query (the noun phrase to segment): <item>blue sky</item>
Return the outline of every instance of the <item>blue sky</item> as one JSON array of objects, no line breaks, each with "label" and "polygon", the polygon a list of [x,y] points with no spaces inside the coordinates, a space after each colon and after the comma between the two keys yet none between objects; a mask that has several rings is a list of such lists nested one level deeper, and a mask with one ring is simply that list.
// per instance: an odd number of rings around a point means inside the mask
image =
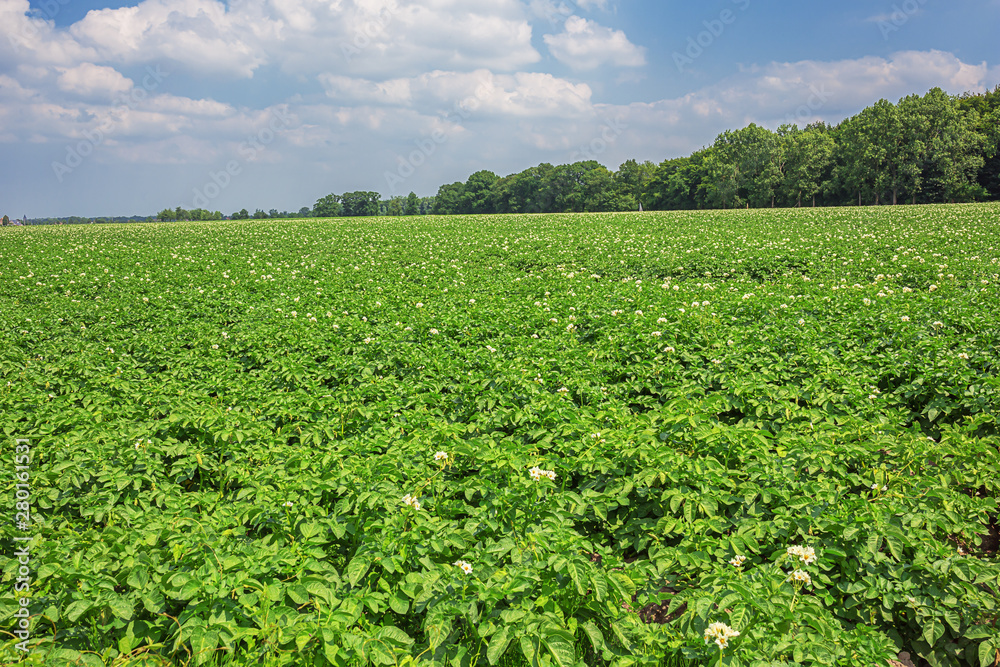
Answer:
[{"label": "blue sky", "polygon": [[722,0],[702,3],[636,0],[165,0],[98,2],[91,0],[0,0],[0,212],[19,217],[152,214],[164,207],[298,210],[330,192],[377,190],[383,195],[434,194],[438,186],[487,168],[503,175],[541,163],[596,159],[613,169],[629,158],[659,162],[710,145],[718,133],[754,122],[773,128],[784,122],[839,121],[881,98],[893,100],[937,86],[954,95],[1000,85],[1000,56],[994,35],[1000,24],[1000,0],[805,3]]}]

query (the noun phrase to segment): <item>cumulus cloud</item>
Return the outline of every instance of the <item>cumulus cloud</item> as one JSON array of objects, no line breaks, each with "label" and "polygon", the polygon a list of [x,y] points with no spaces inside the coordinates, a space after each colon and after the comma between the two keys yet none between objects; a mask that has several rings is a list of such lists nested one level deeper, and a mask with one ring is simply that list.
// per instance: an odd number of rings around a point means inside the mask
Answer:
[{"label": "cumulus cloud", "polygon": [[42,16],[33,15],[29,17],[29,0],[3,0],[0,4],[0,68],[5,68],[11,64],[27,62],[39,64],[68,66],[81,62],[91,62],[98,56],[93,50],[83,46],[65,32],[55,29],[51,20],[57,15],[60,5],[56,4],[52,10]]},{"label": "cumulus cloud", "polygon": [[576,115],[590,109],[592,92],[587,84],[575,84],[547,73],[533,73],[521,72],[510,75],[497,74],[485,69],[471,72],[435,71],[413,77],[377,82],[331,74],[319,76],[329,97],[344,105],[360,103],[406,106],[415,108],[427,114],[465,116],[472,113],[514,116],[559,116]]},{"label": "cumulus cloud", "polygon": [[593,21],[574,15],[565,20],[564,32],[556,35],[546,34],[543,38],[553,56],[558,60],[576,70],[591,70],[606,64],[611,64],[621,67],[638,67],[646,64],[645,49],[631,43],[624,32],[610,29]]},{"label": "cumulus cloud", "polygon": [[57,86],[62,91],[83,97],[98,97],[112,99],[130,90],[133,86],[133,82],[111,67],[101,66],[90,63],[85,63],[72,68],[60,68],[60,73],[57,79]]},{"label": "cumulus cloud", "polygon": [[94,50],[103,59],[121,62],[174,62],[194,70],[250,78],[262,65],[274,63],[287,73],[304,74],[334,69],[347,73],[378,75],[425,71],[436,68],[469,69],[480,67],[502,70],[516,69],[541,59],[531,44],[531,28],[520,0],[499,0],[486,4],[472,0],[438,0],[432,3],[403,3],[392,0],[274,0],[268,3],[225,3],[220,0],[144,0],[135,6],[93,11],[69,30],[78,43]]},{"label": "cumulus cloud", "polygon": [[224,4],[215,0],[145,0],[135,6],[91,11],[70,29],[70,33],[82,44],[89,46],[105,60],[128,63],[169,61],[202,71],[220,73],[249,78],[257,68],[267,61],[267,56],[256,44],[254,37],[265,37],[272,25],[268,22],[251,26],[239,11],[229,12]]}]

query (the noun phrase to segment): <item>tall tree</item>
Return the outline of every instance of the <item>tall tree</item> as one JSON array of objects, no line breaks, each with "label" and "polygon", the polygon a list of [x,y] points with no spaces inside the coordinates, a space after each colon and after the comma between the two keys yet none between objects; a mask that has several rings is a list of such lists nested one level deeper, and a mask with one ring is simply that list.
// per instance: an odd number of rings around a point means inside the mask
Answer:
[{"label": "tall tree", "polygon": [[643,193],[656,172],[658,166],[649,160],[639,164],[635,159],[630,159],[620,165],[618,170],[614,175],[614,181],[622,196],[630,196],[636,203],[640,200]]},{"label": "tall tree", "polygon": [[482,170],[471,174],[466,182],[460,198],[460,208],[462,213],[473,214],[494,213],[493,203],[491,199],[491,188],[499,177],[491,171]]},{"label": "tall tree", "polygon": [[407,197],[405,203],[404,214],[408,216],[420,215],[420,201],[417,195],[411,191]]},{"label": "tall tree", "polygon": [[446,215],[457,214],[461,212],[461,202],[465,187],[463,181],[440,186],[434,201],[432,212],[437,215]]},{"label": "tall tree", "polygon": [[878,175],[885,159],[885,151],[875,140],[876,129],[873,120],[862,112],[846,120],[837,127],[834,176],[838,187],[848,192],[857,194],[859,207],[863,202],[865,197],[875,196],[877,201],[877,185]]},{"label": "tall tree", "polygon": [[346,216],[378,216],[380,209],[381,196],[378,192],[364,191],[357,191],[345,193],[339,197],[342,205],[342,213]]},{"label": "tall tree", "polygon": [[404,212],[404,199],[400,196],[392,196],[387,204],[386,211],[387,216],[402,216]]},{"label": "tall tree", "polygon": [[812,198],[812,203],[815,207],[815,196],[822,188],[824,176],[828,174],[832,159],[835,143],[825,125],[807,127],[801,131],[795,129],[786,135],[786,150],[787,158],[785,174],[782,184],[782,189],[787,202],[795,201],[795,206],[801,206],[803,197]]},{"label": "tall tree", "polygon": [[341,215],[342,209],[340,196],[331,193],[318,200],[314,206],[312,213],[312,217],[336,217]]},{"label": "tall tree", "polygon": [[[948,95],[939,88],[934,88],[922,97],[914,95],[903,99],[900,104],[912,126],[915,137],[915,146],[919,151],[921,181],[918,185],[925,184],[932,198],[939,201],[967,200],[984,197],[987,193],[975,180],[984,162],[983,153],[987,138],[978,131],[978,113],[974,110],[963,110],[958,99]],[[917,196],[914,190],[913,198],[914,204]]]}]

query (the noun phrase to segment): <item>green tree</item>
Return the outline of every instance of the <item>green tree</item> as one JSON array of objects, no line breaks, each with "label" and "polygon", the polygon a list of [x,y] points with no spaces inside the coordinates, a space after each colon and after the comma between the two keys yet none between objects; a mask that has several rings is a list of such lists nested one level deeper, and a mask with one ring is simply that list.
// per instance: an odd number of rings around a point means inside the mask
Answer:
[{"label": "green tree", "polygon": [[333,194],[329,194],[317,201],[312,211],[312,217],[336,217],[341,215],[342,209],[340,196]]},{"label": "green tree", "polygon": [[394,196],[388,201],[386,209],[386,214],[390,216],[402,216],[404,212],[404,199],[399,196]]},{"label": "green tree", "polygon": [[404,215],[410,216],[419,215],[420,213],[420,199],[412,190],[406,198],[404,211]]},{"label": "green tree", "polygon": [[958,100],[961,110],[968,112],[975,112],[978,122],[975,130],[984,137],[984,145],[982,153],[984,161],[978,172],[976,181],[985,191],[987,198],[1000,199],[1000,84],[994,90],[976,94],[968,93],[962,95]]},{"label": "green tree", "polygon": [[308,207],[301,207],[296,215],[300,218],[306,218],[311,217],[312,213],[312,209]]},{"label": "green tree", "polygon": [[920,174],[919,186],[912,191],[914,204],[921,185],[927,190],[931,199],[941,201],[967,200],[984,197],[988,193],[975,181],[983,164],[987,138],[979,130],[978,111],[963,109],[958,98],[952,97],[939,88],[934,88],[922,97],[914,95],[901,100],[900,107],[909,123],[918,155]]},{"label": "green tree", "polygon": [[491,196],[492,187],[499,177],[491,171],[481,170],[470,175],[466,182],[459,201],[460,212],[468,214],[482,214],[495,212]]},{"label": "green tree", "polygon": [[364,191],[356,191],[354,192],[344,193],[340,198],[342,205],[342,213],[346,216],[379,216],[381,196],[378,192]]},{"label": "green tree", "polygon": [[245,208],[237,212],[232,214],[231,219],[236,220],[245,220],[250,218],[249,212]]},{"label": "green tree", "polygon": [[432,212],[437,215],[449,215],[461,213],[461,202],[464,192],[465,184],[461,182],[454,183],[440,186],[434,201]]},{"label": "green tree", "polygon": [[614,180],[618,189],[623,195],[631,197],[637,203],[657,170],[657,165],[650,161],[639,163],[635,159],[630,159],[618,167],[618,171],[614,175]]},{"label": "green tree", "polygon": [[885,150],[877,142],[876,125],[870,114],[865,116],[864,111],[840,123],[835,132],[836,138],[834,180],[830,187],[857,194],[857,205],[862,205],[864,198],[875,196],[877,201],[878,176],[885,158]]},{"label": "green tree", "polygon": [[741,180],[740,164],[741,158],[737,145],[725,133],[718,138],[705,158],[704,163],[706,174],[704,186],[706,201],[709,205],[724,208],[731,204],[734,208],[741,205],[742,201],[739,195]]},{"label": "green tree", "polygon": [[816,205],[815,196],[821,189],[831,167],[835,142],[823,123],[800,131],[796,127],[786,135],[786,163],[785,176],[782,183],[782,189],[785,198],[789,203],[793,201],[797,207],[802,206],[802,197],[812,198],[812,206]]}]

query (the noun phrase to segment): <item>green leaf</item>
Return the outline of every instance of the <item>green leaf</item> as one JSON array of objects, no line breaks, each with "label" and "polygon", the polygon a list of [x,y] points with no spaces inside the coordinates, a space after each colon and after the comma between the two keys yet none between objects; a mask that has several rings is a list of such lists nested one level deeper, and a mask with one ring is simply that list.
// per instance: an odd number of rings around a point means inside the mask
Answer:
[{"label": "green leaf", "polygon": [[527,661],[529,666],[534,667],[538,667],[538,652],[540,647],[537,639],[522,635],[519,638],[519,645],[524,656]]},{"label": "green leaf", "polygon": [[607,598],[608,592],[608,584],[604,574],[594,571],[589,574],[589,578],[591,585],[591,589],[599,602]]},{"label": "green leaf", "polygon": [[959,635],[961,630],[961,625],[962,623],[960,614],[955,609],[946,609],[942,611],[942,615],[945,621],[952,629],[955,635]]},{"label": "green leaf", "polygon": [[979,657],[980,667],[993,667],[1000,658],[1000,639],[996,638],[994,640],[983,642],[979,647]]},{"label": "green leaf", "polygon": [[113,614],[118,618],[122,620],[128,621],[132,619],[134,612],[134,605],[126,599],[119,597],[117,597],[109,601],[109,606]]},{"label": "green leaf", "polygon": [[335,642],[338,634],[331,628],[322,628],[323,649],[323,653],[327,660],[337,667],[343,667],[347,664],[346,655],[342,653],[340,648]]},{"label": "green leaf", "polygon": [[367,555],[359,555],[352,559],[346,569],[349,584],[353,586],[357,585],[367,572],[371,565],[372,561]]},{"label": "green leaf", "polygon": [[874,558],[880,550],[882,543],[882,536],[877,533],[872,533],[867,540],[867,548]]},{"label": "green leaf", "polygon": [[398,614],[405,615],[409,610],[410,602],[402,592],[398,591],[389,597],[389,605],[392,610]]},{"label": "green leaf", "polygon": [[925,642],[933,648],[941,637],[944,635],[945,629],[942,623],[935,619],[933,619],[923,626],[923,631],[922,636]]},{"label": "green leaf", "polygon": [[903,559],[903,541],[897,536],[890,533],[885,534],[885,540],[889,550],[893,557],[900,561]]},{"label": "green leaf", "polygon": [[296,605],[303,605],[309,602],[310,597],[307,588],[300,583],[290,585],[287,589],[287,594]]},{"label": "green leaf", "polygon": [[407,647],[415,642],[406,632],[396,626],[388,625],[380,628],[377,635],[380,639],[401,647]]},{"label": "green leaf", "polygon": [[209,630],[202,627],[196,627],[193,631],[191,637],[192,653],[196,664],[200,665],[205,663],[212,659],[218,643],[219,636],[217,631],[213,630]]},{"label": "green leaf", "polygon": [[740,606],[735,608],[730,615],[730,620],[734,629],[741,632],[745,630],[751,618],[751,615],[746,607]]},{"label": "green leaf", "polygon": [[585,583],[577,565],[574,561],[567,561],[566,566],[567,571],[571,579],[575,585],[576,591],[578,595],[585,595],[586,591]]},{"label": "green leaf", "polygon": [[574,636],[566,630],[550,627],[546,627],[542,636],[542,640],[551,653],[557,664],[561,667],[572,667],[576,662],[576,654],[574,646],[575,640]]},{"label": "green leaf", "polygon": [[602,651],[606,649],[605,640],[600,630],[592,620],[588,620],[580,626],[584,631],[590,641],[592,646],[596,652]]},{"label": "green leaf", "polygon": [[90,601],[84,600],[77,600],[71,604],[62,615],[70,622],[75,623],[88,611],[94,606]]},{"label": "green leaf", "polygon": [[496,665],[502,657],[508,646],[511,640],[510,633],[510,626],[504,625],[489,641],[487,653],[487,659],[491,665]]},{"label": "green leaf", "polygon": [[997,631],[990,625],[982,624],[984,625],[973,625],[966,630],[964,637],[971,640],[978,639],[983,639],[995,636]]}]

